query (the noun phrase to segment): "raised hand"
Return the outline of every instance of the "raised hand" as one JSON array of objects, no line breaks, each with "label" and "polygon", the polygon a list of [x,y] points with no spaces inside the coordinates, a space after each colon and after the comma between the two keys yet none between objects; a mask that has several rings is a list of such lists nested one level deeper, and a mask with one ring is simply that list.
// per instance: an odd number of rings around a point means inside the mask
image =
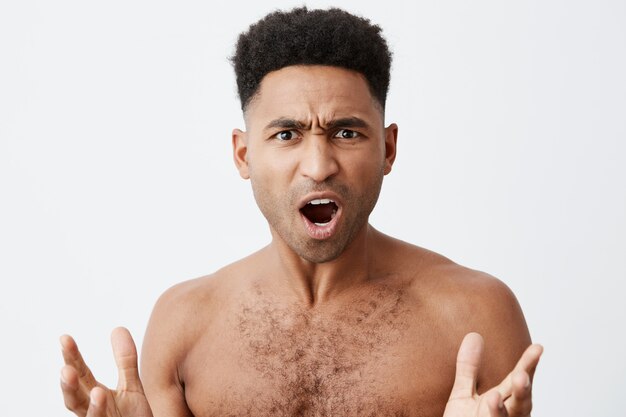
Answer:
[{"label": "raised hand", "polygon": [[112,331],[111,341],[119,376],[118,385],[116,390],[109,389],[96,380],[84,361],[73,338],[64,334],[60,339],[65,366],[61,369],[61,386],[66,407],[79,417],[152,417],[152,412],[145,396],[138,372],[137,353],[134,342],[128,330],[124,328],[117,328]]},{"label": "raised hand", "polygon": [[443,417],[529,417],[532,407],[532,385],[531,378],[537,365],[543,349],[540,345],[531,345],[524,352],[515,367],[499,385],[480,395],[476,391],[477,378],[484,347],[483,337],[476,333],[469,333],[463,340],[458,353],[457,360],[455,381]]}]

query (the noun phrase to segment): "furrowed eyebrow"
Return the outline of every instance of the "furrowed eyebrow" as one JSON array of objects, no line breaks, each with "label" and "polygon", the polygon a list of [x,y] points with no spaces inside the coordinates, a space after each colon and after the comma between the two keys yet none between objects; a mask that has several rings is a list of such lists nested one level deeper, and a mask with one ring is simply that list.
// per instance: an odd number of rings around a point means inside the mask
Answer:
[{"label": "furrowed eyebrow", "polygon": [[357,117],[349,117],[345,118],[341,118],[332,120],[326,125],[325,130],[333,130],[340,127],[343,128],[368,128],[369,126],[364,120]]},{"label": "furrowed eyebrow", "polygon": [[[326,130],[333,130],[340,127],[345,128],[368,128],[369,126],[363,119],[356,117],[348,117],[344,118],[341,118],[329,121],[324,128]],[[279,118],[272,121],[266,125],[265,130],[277,128],[288,129],[306,129],[308,126],[297,120],[289,118]]]},{"label": "furrowed eyebrow", "polygon": [[306,127],[302,123],[294,119],[286,118],[280,118],[271,121],[267,126],[266,124],[265,130],[277,128],[292,129],[303,129]]}]

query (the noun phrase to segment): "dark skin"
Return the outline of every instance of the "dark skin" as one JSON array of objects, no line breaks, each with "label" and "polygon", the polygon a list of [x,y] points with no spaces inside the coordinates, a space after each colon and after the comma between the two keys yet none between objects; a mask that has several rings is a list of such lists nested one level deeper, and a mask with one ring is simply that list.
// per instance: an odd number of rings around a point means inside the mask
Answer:
[{"label": "dark skin", "polygon": [[[66,364],[62,371],[62,387],[67,407],[79,416],[187,417],[230,416],[422,416],[437,417],[530,416],[532,379],[542,348],[532,344],[521,310],[512,292],[496,278],[462,267],[442,256],[382,234],[366,222],[380,190],[382,176],[390,172],[395,159],[397,126],[384,127],[382,113],[360,74],[336,67],[287,67],[267,75],[245,115],[247,131],[233,131],[233,156],[242,178],[251,179],[255,197],[270,226],[272,241],[267,247],[207,277],[181,283],[167,291],[156,304],[144,339],[141,380],[137,372],[137,355],[130,335],[124,328],[113,331],[114,354],[121,374],[117,391],[98,385],[81,358],[73,338],[64,335],[61,340]],[[300,207],[311,200],[331,200],[337,205],[333,219],[316,225],[305,220]]]}]

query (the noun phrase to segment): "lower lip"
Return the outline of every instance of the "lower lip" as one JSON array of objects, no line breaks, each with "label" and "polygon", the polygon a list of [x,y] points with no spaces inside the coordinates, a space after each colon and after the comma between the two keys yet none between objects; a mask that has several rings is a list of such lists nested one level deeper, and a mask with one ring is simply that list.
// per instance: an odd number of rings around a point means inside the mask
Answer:
[{"label": "lower lip", "polygon": [[305,216],[301,212],[300,214],[305,226],[306,231],[311,238],[318,240],[324,240],[330,238],[335,232],[337,228],[339,218],[342,210],[338,209],[335,215],[331,220],[331,221],[323,225],[318,225],[312,222]]}]

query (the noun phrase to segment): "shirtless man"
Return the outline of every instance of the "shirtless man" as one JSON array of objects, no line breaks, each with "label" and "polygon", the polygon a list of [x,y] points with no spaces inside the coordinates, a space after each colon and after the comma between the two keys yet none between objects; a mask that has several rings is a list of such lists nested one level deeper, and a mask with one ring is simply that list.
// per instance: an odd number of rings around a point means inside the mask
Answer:
[{"label": "shirtless man", "polygon": [[269,14],[241,36],[233,59],[247,131],[234,130],[232,136],[234,161],[241,176],[250,180],[255,198],[270,227],[272,242],[257,252],[208,276],[178,284],[163,294],[156,304],[145,335],[140,380],[135,346],[128,331],[120,327],[112,333],[113,350],[119,370],[119,385],[112,391],[97,382],[85,364],[72,337],[61,336],[64,361],[61,384],[66,406],[79,417],[356,416],[411,416],[438,417],[529,416],[531,408],[531,381],[542,347],[531,344],[523,314],[513,294],[502,282],[485,274],[459,266],[443,256],[384,235],[367,222],[377,200],[384,176],[390,172],[396,155],[397,125],[384,126],[384,108],[389,79],[390,54],[377,26],[338,9],[309,11],[303,8]]}]

